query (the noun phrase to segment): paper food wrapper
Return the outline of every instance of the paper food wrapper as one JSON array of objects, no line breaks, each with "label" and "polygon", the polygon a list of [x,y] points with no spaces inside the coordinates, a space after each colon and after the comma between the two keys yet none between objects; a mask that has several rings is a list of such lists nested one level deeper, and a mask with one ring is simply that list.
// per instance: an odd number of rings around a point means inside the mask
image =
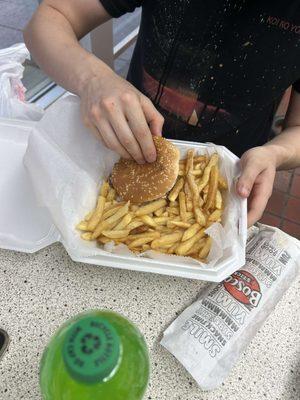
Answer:
[{"label": "paper food wrapper", "polygon": [[[139,257],[148,257],[157,259],[165,263],[179,262],[188,265],[202,264],[192,258],[167,255],[152,251],[145,252],[141,255],[135,255],[124,245],[115,246],[111,243],[102,248],[95,242],[83,241],[75,227],[80,220],[94,207],[102,181],[110,175],[113,165],[119,158],[117,154],[105,148],[81,122],[79,99],[75,96],[69,96],[57,102],[47,111],[42,119],[35,127],[30,137],[24,163],[32,180],[39,204],[48,208],[53,220],[61,235],[61,241],[69,252],[77,257],[97,257],[109,252],[134,258]],[[209,263],[202,267],[211,268],[220,260],[228,247],[235,246],[235,252],[243,259],[245,243],[239,232],[239,220],[241,213],[241,200],[235,194],[234,184],[239,172],[238,165],[238,159],[223,147],[210,144],[190,144],[186,142],[175,142],[181,151],[181,156],[185,156],[188,149],[194,146],[199,154],[211,154],[218,151],[220,158],[220,170],[229,183],[229,190],[225,198],[226,205],[223,216],[223,226],[219,223],[214,224],[206,231],[212,238],[212,248],[208,257]]]},{"label": "paper food wrapper", "polygon": [[258,224],[258,228],[250,229],[249,234],[246,255],[246,262],[244,266],[220,283],[211,284],[200,294],[199,299],[182,312],[165,331],[161,344],[177,358],[196,381],[203,390],[213,390],[221,385],[244,350],[298,274],[300,265],[300,241],[275,228],[265,225]]}]

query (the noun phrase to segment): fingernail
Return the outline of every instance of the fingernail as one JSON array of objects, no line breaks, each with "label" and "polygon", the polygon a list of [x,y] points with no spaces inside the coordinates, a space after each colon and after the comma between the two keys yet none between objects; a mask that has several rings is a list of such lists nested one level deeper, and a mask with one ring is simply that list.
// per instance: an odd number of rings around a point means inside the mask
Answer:
[{"label": "fingernail", "polygon": [[148,162],[150,162],[151,163],[156,161],[156,154],[149,154],[147,158]]},{"label": "fingernail", "polygon": [[243,186],[242,186],[240,187],[239,188],[239,193],[243,196],[248,196],[249,194],[249,189],[247,187]]}]

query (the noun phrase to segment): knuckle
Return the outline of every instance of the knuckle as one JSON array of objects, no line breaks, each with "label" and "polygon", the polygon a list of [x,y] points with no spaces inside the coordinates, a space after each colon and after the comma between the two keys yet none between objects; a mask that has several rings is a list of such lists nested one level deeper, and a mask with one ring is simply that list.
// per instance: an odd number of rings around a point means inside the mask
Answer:
[{"label": "knuckle", "polygon": [[126,91],[122,93],[120,97],[121,101],[126,104],[131,103],[136,97],[135,93],[131,91]]},{"label": "knuckle", "polygon": [[99,109],[96,105],[95,105],[91,107],[89,111],[89,114],[90,118],[94,119],[98,119],[100,114]]},{"label": "knuckle", "polygon": [[113,151],[118,152],[119,149],[117,144],[113,143],[109,143],[107,147]]},{"label": "knuckle", "polygon": [[135,132],[135,136],[140,139],[145,139],[149,134],[149,132],[145,129],[139,129]]},{"label": "knuckle", "polygon": [[110,111],[114,110],[116,103],[114,98],[108,97],[106,98],[105,98],[101,101],[101,105],[105,110]]},{"label": "knuckle", "polygon": [[163,124],[165,120],[165,119],[160,113],[157,118],[160,123]]},{"label": "knuckle", "polygon": [[127,146],[127,148],[132,146],[132,139],[128,137],[125,136],[124,138],[123,136],[122,143],[126,148]]}]

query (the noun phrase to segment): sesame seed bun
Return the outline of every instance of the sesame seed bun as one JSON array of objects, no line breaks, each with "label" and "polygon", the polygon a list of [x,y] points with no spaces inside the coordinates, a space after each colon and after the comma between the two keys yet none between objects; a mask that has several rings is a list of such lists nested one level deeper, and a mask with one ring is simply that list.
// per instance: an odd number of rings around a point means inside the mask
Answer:
[{"label": "sesame seed bun", "polygon": [[157,158],[155,162],[140,165],[133,160],[120,159],[114,166],[111,176],[111,182],[116,191],[121,198],[126,201],[130,200],[133,203],[141,203],[154,200],[163,196],[172,189],[178,176],[179,166],[179,160],[180,154],[178,149],[169,141],[161,137],[153,137],[157,153]]}]

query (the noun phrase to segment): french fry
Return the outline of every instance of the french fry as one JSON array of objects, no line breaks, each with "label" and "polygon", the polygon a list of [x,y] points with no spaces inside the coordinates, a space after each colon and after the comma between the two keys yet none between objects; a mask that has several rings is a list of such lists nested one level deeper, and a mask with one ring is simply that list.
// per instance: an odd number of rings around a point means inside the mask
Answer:
[{"label": "french fry", "polygon": [[217,190],[215,202],[215,208],[218,209],[222,209],[222,205],[223,201],[221,192],[219,191],[221,190]]},{"label": "french fry", "polygon": [[113,240],[109,238],[104,236],[101,236],[97,239],[98,243],[104,244],[108,243],[112,241]]},{"label": "french fry", "polygon": [[186,213],[188,221],[193,218],[194,218],[194,213],[189,211]]},{"label": "french fry", "polygon": [[88,222],[86,221],[81,221],[76,225],[76,229],[83,231],[87,231],[89,230],[88,227]]},{"label": "french fry", "polygon": [[209,181],[210,172],[213,165],[217,165],[218,161],[218,154],[216,153],[214,153],[211,157],[207,165],[204,170],[203,175],[201,179],[200,183],[198,187],[199,191],[200,194]]},{"label": "french fry", "polygon": [[168,211],[167,210],[164,212],[163,213],[161,216],[164,217],[168,217],[169,215]]},{"label": "french fry", "polygon": [[198,201],[199,197],[199,191],[197,185],[196,185],[194,176],[192,174],[188,173],[187,176],[187,180],[194,200],[195,198],[195,201]]},{"label": "french fry", "polygon": [[187,213],[186,206],[186,197],[184,192],[182,190],[179,194],[179,207],[181,220],[184,222],[188,221],[187,220],[186,211]]},{"label": "french fry", "polygon": [[118,204],[111,205],[113,206],[104,211],[103,216],[103,218],[101,219],[105,220],[111,216],[116,213],[116,211],[122,207],[122,204],[118,203]]},{"label": "french fry", "polygon": [[178,174],[179,177],[181,177],[185,175],[185,171],[181,169],[179,169]]},{"label": "french fry", "polygon": [[207,194],[209,190],[209,184],[208,184],[203,188],[202,193]]},{"label": "french fry", "polygon": [[186,203],[186,207],[188,212],[192,211],[193,209],[193,203],[191,199],[189,198],[187,198]]},{"label": "french fry", "polygon": [[219,176],[218,167],[215,165],[213,165],[211,169],[210,177],[209,182],[209,188],[205,205],[205,210],[209,210],[210,209],[214,206],[218,187],[218,174]]},{"label": "french fry", "polygon": [[212,241],[211,237],[207,237],[204,245],[200,251],[198,256],[199,256],[200,259],[205,259],[208,255],[211,247]]},{"label": "french fry", "polygon": [[[128,224],[127,229],[133,230],[139,228],[140,230],[143,225],[144,227],[144,223],[141,221],[134,219],[136,220],[133,220]],[[148,230],[148,227],[147,228]]]},{"label": "french fry", "polygon": [[92,239],[92,232],[85,232],[81,234],[81,238],[84,240],[91,241]]},{"label": "french fry", "polygon": [[154,214],[154,215],[158,217],[162,216],[162,215],[165,211],[165,207],[161,207],[161,208],[155,211]]},{"label": "french fry", "polygon": [[203,172],[206,166],[206,161],[201,161],[203,162],[195,163],[194,166],[194,170],[202,170],[202,172]]},{"label": "french fry", "polygon": [[188,255],[192,255],[194,254],[198,256],[199,251],[202,249],[205,244],[205,238],[202,238],[194,244],[190,250],[185,254]]},{"label": "french fry", "polygon": [[149,237],[144,237],[136,239],[129,243],[128,247],[130,248],[139,247],[145,244],[152,242],[154,240],[152,236],[147,236]]},{"label": "french fry", "polygon": [[130,231],[128,230],[103,230],[102,233],[104,236],[109,238],[114,239],[124,238],[128,236]]},{"label": "french fry", "polygon": [[95,210],[91,210],[88,214],[85,215],[84,219],[87,223],[93,214]]},{"label": "french fry", "polygon": [[144,244],[143,246],[142,244],[142,250],[144,251],[146,251],[152,248],[151,247],[149,244]]},{"label": "french fry", "polygon": [[106,198],[101,195],[98,198],[97,206],[95,211],[91,217],[88,222],[88,230],[90,231],[94,231],[94,230],[101,220],[103,214]]},{"label": "french fry", "polygon": [[169,246],[167,253],[170,254],[175,254],[175,251],[177,247],[179,244],[179,242],[174,243],[170,248]]},{"label": "french fry", "polygon": [[178,247],[176,249],[176,254],[179,255],[186,255],[188,251],[192,248],[194,244],[202,238],[205,234],[204,229],[203,229],[189,239],[185,241],[180,243]]},{"label": "french fry", "polygon": [[226,189],[228,189],[228,185],[226,180],[223,176],[219,174],[219,181],[218,181],[220,189],[228,190]]},{"label": "french fry", "polygon": [[157,225],[153,219],[154,218],[152,218],[148,215],[142,215],[140,218],[143,223],[149,226],[154,228],[158,226]]},{"label": "french fry", "polygon": [[206,222],[206,217],[199,207],[197,206],[195,207],[194,205],[194,212],[197,223],[201,226],[205,226]]},{"label": "french fry", "polygon": [[104,197],[107,197],[109,190],[110,187],[108,182],[106,181],[104,181],[101,187],[100,191],[100,195]]},{"label": "french fry", "polygon": [[179,205],[178,201],[170,201],[169,203],[169,207],[175,207],[175,208],[179,206]]},{"label": "french fry", "polygon": [[175,225],[171,223],[174,222],[179,222],[180,220],[180,216],[172,216],[171,219],[168,220],[166,225],[168,229],[174,229],[174,227]]},{"label": "french fry", "polygon": [[200,169],[196,170],[194,170],[190,172],[193,176],[201,176],[203,173],[204,172]]},{"label": "french fry", "polygon": [[191,199],[192,198],[192,194],[188,181],[185,181],[184,186],[184,191],[186,195],[187,199]]},{"label": "french fry", "polygon": [[147,231],[147,232],[136,234],[131,234],[131,232],[127,238],[130,242],[132,240],[136,240],[138,239],[151,237],[153,241],[155,239],[156,239],[160,237],[160,232],[156,231],[151,231],[153,232]]},{"label": "french fry", "polygon": [[[199,195],[199,199],[198,203],[200,207],[202,207],[205,201],[204,202],[204,198],[201,197],[201,195]],[[205,198],[205,200],[207,196],[205,193]]]},{"label": "french fry", "polygon": [[151,248],[154,249],[156,249],[162,246],[169,244],[173,244],[181,239],[183,232],[175,232],[168,235],[165,235],[158,239],[153,240],[151,244]]},{"label": "french fry", "polygon": [[146,215],[150,213],[154,212],[159,209],[163,207],[167,204],[167,201],[164,199],[160,199],[147,204],[147,205],[140,207],[135,213],[136,216],[141,216]]},{"label": "french fry", "polygon": [[199,156],[194,156],[194,163],[204,163],[202,162],[206,163],[207,161],[207,156],[205,155],[201,155]]},{"label": "french fry", "polygon": [[121,230],[125,228],[125,226],[127,230],[128,229],[128,225],[131,221],[132,219],[132,215],[130,214],[126,214],[122,219],[113,229],[114,230]]},{"label": "french fry", "polygon": [[130,210],[133,212],[137,211],[139,208],[139,206],[137,205],[132,204],[130,207]]},{"label": "french fry", "polygon": [[221,209],[217,209],[215,210],[214,210],[212,214],[209,216],[208,221],[213,221],[215,222],[220,220],[222,214],[222,210]]},{"label": "french fry", "polygon": [[191,224],[187,222],[180,221],[176,221],[172,220],[171,222],[170,220],[170,227],[177,226],[175,227],[186,228],[184,229],[191,227]]},{"label": "french fry", "polygon": [[94,232],[93,231],[92,239],[96,239],[97,238],[101,235],[102,231],[110,229],[114,227],[122,217],[126,214],[128,214],[129,207],[129,203],[128,201],[125,205],[118,209],[117,209],[116,213],[111,216],[105,220],[99,223]]},{"label": "french fry", "polygon": [[179,213],[180,213],[178,208],[172,207],[167,207],[167,209],[165,209],[169,212],[168,213],[175,215],[179,215]]},{"label": "french fry", "polygon": [[179,178],[175,184],[168,197],[169,200],[171,201],[175,201],[177,198],[179,194],[179,193],[182,189],[184,184],[184,180],[183,178]]},{"label": "french fry", "polygon": [[108,194],[106,198],[107,198],[107,201],[113,201],[115,198],[116,193],[115,189],[114,189],[110,187],[109,190]]},{"label": "french fry", "polygon": [[185,171],[187,175],[193,170],[194,156],[194,149],[189,149],[187,155],[187,159],[185,169]]},{"label": "french fry", "polygon": [[199,232],[201,228],[201,226],[197,223],[195,223],[187,229],[184,233],[182,237],[182,241],[185,241],[189,239]]},{"label": "french fry", "polygon": [[110,202],[106,201],[104,207],[104,211],[108,211],[107,210],[112,208],[116,205],[112,202]]},{"label": "french fry", "polygon": [[166,225],[166,224],[169,219],[168,217],[154,217],[153,220],[157,225]]}]

